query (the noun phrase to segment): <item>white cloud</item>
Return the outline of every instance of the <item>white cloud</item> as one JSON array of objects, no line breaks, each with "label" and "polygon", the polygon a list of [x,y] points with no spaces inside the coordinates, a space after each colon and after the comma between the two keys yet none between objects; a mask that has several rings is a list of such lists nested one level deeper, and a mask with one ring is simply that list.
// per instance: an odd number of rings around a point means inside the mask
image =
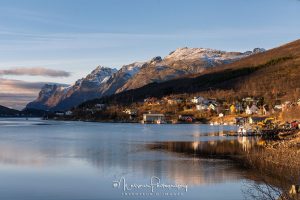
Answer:
[{"label": "white cloud", "polygon": [[16,75],[18,76],[23,75],[36,76],[40,76],[59,77],[68,77],[70,76],[70,72],[59,70],[49,69],[41,67],[33,67],[31,68],[20,68],[6,69],[0,70],[0,75]]},{"label": "white cloud", "polygon": [[37,98],[38,94],[40,90],[45,84],[50,82],[32,82],[16,80],[0,78],[0,105],[13,108],[16,109],[22,109],[30,102]]}]

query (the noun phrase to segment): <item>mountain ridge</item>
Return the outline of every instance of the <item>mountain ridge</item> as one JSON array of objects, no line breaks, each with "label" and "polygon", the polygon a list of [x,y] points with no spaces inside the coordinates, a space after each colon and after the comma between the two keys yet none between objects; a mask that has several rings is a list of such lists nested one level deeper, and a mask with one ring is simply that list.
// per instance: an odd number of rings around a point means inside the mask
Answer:
[{"label": "mountain ridge", "polygon": [[[85,101],[111,95],[133,89],[139,88],[150,83],[158,82],[162,82],[193,74],[201,73],[206,70],[220,65],[234,62],[242,58],[265,51],[263,49],[257,48],[252,51],[248,51],[243,53],[239,52],[229,52],[205,48],[185,48],[178,48],[162,59],[160,56],[155,57],[148,61],[142,62],[135,62],[127,65],[123,65],[119,70],[106,67],[99,66],[84,78],[77,80],[72,86],[61,86],[57,85],[52,88],[43,87],[38,97],[35,101],[29,103],[26,107],[32,109],[55,110],[67,110],[80,104]],[[50,90],[53,92],[45,91],[42,90]],[[44,95],[48,93],[50,95]]]},{"label": "mountain ridge", "polygon": [[165,96],[178,94],[203,95],[211,98],[226,99],[239,99],[250,96],[255,97],[262,97],[271,104],[275,104],[275,101],[282,100],[297,101],[300,96],[300,75],[298,72],[300,69],[300,40],[297,40],[269,50],[259,54],[255,54],[244,58],[236,62],[226,64],[216,68],[211,68],[202,73],[190,75],[160,83],[152,83],[139,88],[127,91],[107,97],[86,102],[81,106],[97,103],[107,103],[112,102],[129,104],[133,102],[141,101],[145,98],[150,97],[154,97],[161,98]]}]

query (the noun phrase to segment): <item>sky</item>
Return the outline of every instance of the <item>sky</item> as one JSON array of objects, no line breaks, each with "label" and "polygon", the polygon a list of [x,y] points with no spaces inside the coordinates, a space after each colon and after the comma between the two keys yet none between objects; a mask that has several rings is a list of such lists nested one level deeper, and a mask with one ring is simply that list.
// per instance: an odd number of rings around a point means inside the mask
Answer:
[{"label": "sky", "polygon": [[21,109],[25,102],[35,98],[41,86],[47,82],[71,84],[80,78],[84,77],[98,65],[119,68],[123,65],[138,61],[146,61],[155,56],[165,56],[177,48],[184,47],[203,47],[231,51],[246,51],[258,47],[269,49],[300,38],[300,0],[253,0],[249,1],[241,0],[50,0],[0,0],[0,105]]}]

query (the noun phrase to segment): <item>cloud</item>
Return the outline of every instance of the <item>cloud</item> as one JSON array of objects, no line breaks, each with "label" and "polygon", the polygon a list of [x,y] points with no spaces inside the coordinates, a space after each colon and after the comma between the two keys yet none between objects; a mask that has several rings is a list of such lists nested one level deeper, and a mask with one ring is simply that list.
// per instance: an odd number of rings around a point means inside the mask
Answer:
[{"label": "cloud", "polygon": [[37,94],[21,94],[23,93],[18,94],[0,93],[0,105],[15,109],[20,110],[22,110],[27,104],[37,98]]},{"label": "cloud", "polygon": [[27,104],[29,102],[34,100],[37,96],[41,88],[45,83],[41,82],[30,82],[15,80],[5,79],[1,79],[0,77],[0,105],[20,110],[24,108]]},{"label": "cloud", "polygon": [[17,80],[7,79],[1,79],[0,77],[0,93],[34,93],[42,88],[42,86],[46,83],[44,82],[30,82]]},{"label": "cloud", "polygon": [[[48,84],[50,83],[46,82],[30,82],[17,80],[7,79],[0,78],[0,105],[6,106],[9,107],[16,109],[22,109],[30,102],[37,98],[38,94],[40,90],[46,83]],[[55,83],[51,83],[49,84],[54,84]]]},{"label": "cloud", "polygon": [[0,75],[15,75],[19,76],[20,75],[39,76],[60,77],[68,77],[70,76],[70,72],[65,71],[61,70],[57,70],[49,69],[41,67],[34,67],[32,68],[17,68],[0,70]]}]

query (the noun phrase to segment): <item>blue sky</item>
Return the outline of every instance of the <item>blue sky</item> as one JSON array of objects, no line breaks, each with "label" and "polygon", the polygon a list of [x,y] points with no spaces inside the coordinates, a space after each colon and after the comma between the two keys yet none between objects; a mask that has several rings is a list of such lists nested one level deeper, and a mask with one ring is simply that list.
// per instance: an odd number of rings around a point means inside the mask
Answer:
[{"label": "blue sky", "polygon": [[70,84],[79,78],[83,77],[98,65],[102,65],[110,67],[116,67],[136,61],[144,61],[158,55],[163,56],[180,47],[206,47],[234,51],[245,51],[256,47],[271,48],[299,38],[300,34],[300,0],[253,0],[249,1],[243,0],[50,0],[0,0],[0,70],[7,70],[17,68],[36,68],[41,67],[54,70],[62,70],[70,72],[71,76],[50,76],[26,74],[22,75],[0,75],[0,79],[10,79],[35,82],[60,82]]}]

